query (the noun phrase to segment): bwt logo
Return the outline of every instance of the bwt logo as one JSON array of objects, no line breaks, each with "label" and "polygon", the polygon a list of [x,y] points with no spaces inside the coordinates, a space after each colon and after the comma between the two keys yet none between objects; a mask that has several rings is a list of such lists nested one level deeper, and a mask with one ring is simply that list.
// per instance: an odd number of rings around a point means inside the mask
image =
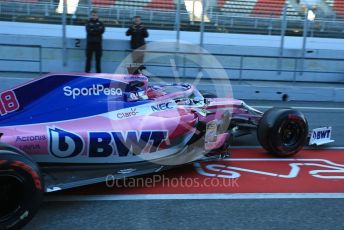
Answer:
[{"label": "bwt logo", "polygon": [[77,88],[73,88],[70,86],[65,86],[63,89],[65,97],[66,96],[70,97],[70,96],[74,99],[75,99],[80,96],[98,96],[102,94],[108,96],[122,96],[123,94],[123,92],[121,88],[112,88],[106,87],[103,85],[98,84],[96,85],[93,84],[92,87]]},{"label": "bwt logo", "polygon": [[153,112],[157,112],[164,111],[170,109],[174,109],[176,107],[174,102],[169,102],[165,103],[161,103],[156,105],[151,106],[151,108]]},{"label": "bwt logo", "polygon": [[134,156],[146,153],[153,153],[159,151],[161,143],[167,143],[168,133],[167,131],[152,131],[146,130],[138,132],[136,131],[128,131],[125,136],[122,132],[91,132],[89,133],[86,141],[80,136],[62,129],[56,128],[48,128],[49,135],[49,150],[52,155],[59,158],[70,158],[75,157],[81,154],[87,145],[88,153],[88,157],[95,158],[108,157],[112,155],[120,157]]},{"label": "bwt logo", "polygon": [[315,139],[319,139],[330,138],[331,136],[330,137],[331,133],[331,130],[325,130],[321,131],[313,132],[312,138]]},{"label": "bwt logo", "polygon": [[50,153],[56,157],[61,158],[69,158],[74,157],[78,155],[83,151],[84,147],[84,142],[81,136],[66,131],[58,128],[50,128],[48,129],[49,145],[49,149]]}]

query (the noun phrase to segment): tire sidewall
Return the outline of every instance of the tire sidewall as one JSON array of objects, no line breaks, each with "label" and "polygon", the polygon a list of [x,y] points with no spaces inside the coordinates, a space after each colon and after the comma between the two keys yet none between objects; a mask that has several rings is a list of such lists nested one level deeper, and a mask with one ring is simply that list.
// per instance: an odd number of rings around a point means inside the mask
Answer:
[{"label": "tire sidewall", "polygon": [[[307,121],[302,113],[296,110],[288,108],[272,108],[266,112],[263,116],[261,121],[258,126],[257,135],[258,133],[258,139],[261,144],[267,151],[276,156],[283,157],[291,156],[295,154],[303,148],[306,143],[308,135],[308,125]],[[289,146],[285,146],[282,142],[279,132],[283,123],[290,120],[294,121],[299,128],[301,133],[300,137],[294,145]]]},{"label": "tire sidewall", "polygon": [[[296,111],[293,111],[293,113],[287,112],[283,113],[277,120],[274,127],[272,129],[270,138],[272,147],[276,151],[279,156],[290,156],[295,154],[301,150],[304,146],[306,142],[308,133],[308,130],[307,123],[303,115]],[[284,122],[289,122],[287,121],[292,121],[297,125],[300,130],[301,133],[299,138],[296,143],[290,146],[285,146],[282,142],[279,131]]]},{"label": "tire sidewall", "polygon": [[37,211],[43,199],[44,189],[42,178],[37,165],[30,159],[26,156],[21,154],[9,151],[0,151],[0,159],[6,161],[6,163],[3,163],[0,167],[2,175],[5,175],[15,177],[21,181],[21,184],[24,190],[22,198],[20,202],[20,207],[14,212],[5,220],[0,220],[0,229],[12,229],[21,229],[24,225],[30,221]]}]

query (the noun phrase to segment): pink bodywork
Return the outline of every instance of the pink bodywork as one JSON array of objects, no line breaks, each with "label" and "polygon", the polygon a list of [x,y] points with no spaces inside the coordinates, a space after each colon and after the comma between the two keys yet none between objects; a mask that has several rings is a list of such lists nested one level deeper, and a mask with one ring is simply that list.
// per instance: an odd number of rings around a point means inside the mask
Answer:
[{"label": "pink bodywork", "polygon": [[[165,111],[153,112],[148,110],[151,105],[173,100],[173,99],[189,95],[196,90],[193,85],[188,90],[171,93],[164,95],[148,86],[148,79],[136,76],[124,75],[100,74],[95,76],[90,74],[81,74],[84,76],[90,76],[105,79],[113,79],[117,81],[129,82],[136,79],[144,82],[144,87],[151,102],[135,108],[134,112],[129,108],[117,111],[110,111],[106,113],[76,119],[36,124],[30,124],[15,126],[0,127],[0,133],[3,133],[0,141],[17,147],[33,157],[37,162],[72,163],[115,163],[138,162],[144,160],[153,160],[172,155],[184,149],[188,141],[197,131],[196,126],[198,122],[222,121],[225,113],[239,112],[242,101],[228,98],[218,98],[209,100],[208,104],[199,107],[177,106]],[[151,147],[151,143],[147,143],[140,153],[136,155],[132,154],[125,157],[120,157],[115,153],[110,156],[102,158],[89,158],[89,133],[104,132],[109,133],[114,132],[120,132],[125,136],[128,131],[139,133],[143,130],[162,130],[168,132],[168,137],[160,144],[159,149],[155,152],[150,152]],[[49,130],[56,128],[68,131],[78,135],[84,141],[82,152],[78,156],[71,158],[57,158],[50,153],[51,146],[54,140],[52,135],[49,136]],[[221,148],[228,139],[229,134],[226,132],[217,134],[215,141],[203,144],[203,150],[199,149],[200,152],[205,151],[209,151]],[[170,143],[175,139],[180,142],[175,143],[170,149]],[[206,111],[210,114],[203,114],[202,111]],[[72,75],[81,75],[77,73],[72,73]],[[28,81],[25,85],[32,83]],[[178,138],[183,137],[180,141]]]}]

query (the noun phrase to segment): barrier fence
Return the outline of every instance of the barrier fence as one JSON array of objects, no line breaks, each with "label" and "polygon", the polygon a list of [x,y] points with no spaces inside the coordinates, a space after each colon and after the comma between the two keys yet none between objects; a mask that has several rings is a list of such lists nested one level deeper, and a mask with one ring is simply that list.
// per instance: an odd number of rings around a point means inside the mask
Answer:
[{"label": "barrier fence", "polygon": [[[0,44],[0,51],[1,55],[0,60],[1,72],[7,71],[10,72],[33,72],[42,73],[42,46],[38,45],[28,45],[6,44]],[[23,54],[25,49],[26,53],[24,56]]]},{"label": "barrier fence", "polygon": [[[344,62],[344,58],[332,58],[304,57],[285,56],[281,57],[277,55],[248,55],[207,53],[197,52],[167,51],[161,51],[145,50],[146,57],[153,56],[144,64],[151,69],[162,68],[171,68],[171,58],[177,64],[172,67],[176,68],[181,78],[187,78],[194,77],[187,73],[188,70],[200,71],[205,70],[217,69],[221,68],[227,72],[229,76],[236,76],[235,79],[242,80],[249,80],[244,74],[248,72],[253,72],[259,75],[268,74],[273,75],[275,80],[279,80],[279,75],[288,74],[290,81],[302,81],[302,76],[306,74],[319,74],[323,76],[323,82],[327,82],[326,76],[332,76],[334,75],[343,76],[343,83],[344,81],[344,67],[340,69]],[[0,59],[0,65],[3,66],[10,62],[16,67],[13,69],[7,70],[7,72],[42,72],[42,65],[44,65],[44,61],[42,58],[42,51],[45,49],[52,49],[61,50],[61,48],[51,47],[44,47],[32,45],[22,45],[0,44],[0,49],[6,49],[12,48],[14,52],[25,53],[24,58],[21,56],[17,57],[14,55],[3,55]],[[221,63],[222,67],[209,66],[206,62],[201,66],[189,61],[191,56],[202,58],[208,55],[212,55]],[[130,54],[131,50],[104,50],[104,53],[109,52],[114,59],[114,67],[119,65],[123,61],[122,57]],[[84,48],[67,48],[67,52],[80,52],[78,59],[83,68],[84,58]],[[337,67],[337,71],[324,71],[316,65],[305,65],[305,63],[323,63],[323,65]],[[35,63],[36,68],[27,69],[26,66],[30,63]],[[154,55],[168,57],[164,59],[158,58],[154,58]],[[26,49],[27,52],[20,52],[21,49]],[[257,65],[264,66],[256,69]],[[259,63],[268,63],[268,65],[261,64]],[[5,54],[5,50],[0,51]],[[32,56],[31,53],[36,54]],[[29,57],[36,57],[32,59]],[[226,60],[233,60],[228,62]]]}]

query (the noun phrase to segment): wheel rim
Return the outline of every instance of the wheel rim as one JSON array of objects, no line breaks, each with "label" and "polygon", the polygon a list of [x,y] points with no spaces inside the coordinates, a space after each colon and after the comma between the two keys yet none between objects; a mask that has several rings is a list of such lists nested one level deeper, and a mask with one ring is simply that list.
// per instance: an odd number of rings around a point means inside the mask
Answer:
[{"label": "wheel rim", "polygon": [[23,182],[19,177],[11,175],[0,175],[0,203],[2,207],[1,206],[0,213],[0,222],[6,221],[7,219],[11,218],[12,215],[17,212],[20,207],[21,204],[24,196],[24,186]]},{"label": "wheel rim", "polygon": [[291,147],[294,146],[299,143],[301,137],[302,129],[299,124],[298,124],[294,121],[289,121],[291,120],[287,121],[281,126],[280,132],[280,136],[281,140],[283,146],[287,147]]}]

